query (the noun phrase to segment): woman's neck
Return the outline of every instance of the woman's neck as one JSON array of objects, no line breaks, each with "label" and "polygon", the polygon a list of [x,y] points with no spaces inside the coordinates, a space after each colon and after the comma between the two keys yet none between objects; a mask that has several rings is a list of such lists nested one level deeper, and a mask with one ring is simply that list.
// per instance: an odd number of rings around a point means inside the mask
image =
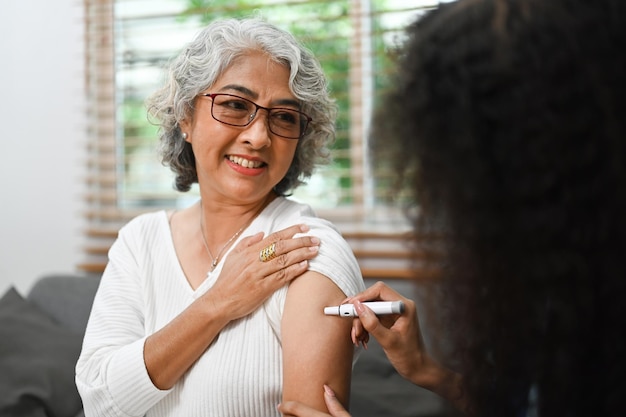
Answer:
[{"label": "woman's neck", "polygon": [[273,192],[261,200],[251,204],[242,205],[232,204],[226,204],[206,199],[201,199],[197,205],[197,212],[198,224],[204,227],[199,230],[204,230],[207,244],[211,252],[215,254],[214,248],[218,247],[223,244],[241,229],[245,229],[263,210],[268,204],[277,197]]}]

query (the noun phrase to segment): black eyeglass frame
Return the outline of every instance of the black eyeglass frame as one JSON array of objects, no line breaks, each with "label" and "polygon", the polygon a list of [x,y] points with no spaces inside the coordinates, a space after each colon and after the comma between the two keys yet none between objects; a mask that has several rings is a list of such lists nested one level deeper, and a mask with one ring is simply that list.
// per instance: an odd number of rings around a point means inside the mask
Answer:
[{"label": "black eyeglass frame", "polygon": [[[286,107],[272,107],[270,108],[262,106],[244,97],[227,93],[202,93],[198,96],[211,98],[211,116],[217,121],[223,124],[238,127],[245,127],[251,124],[256,118],[259,109],[262,109],[268,112],[268,116],[275,110],[285,110],[298,113],[301,117],[301,131],[300,135],[296,137],[286,136],[280,134],[273,131],[269,118],[267,124],[270,132],[280,137],[288,139],[297,140],[302,138],[306,134],[309,124],[313,119],[309,116],[301,111]],[[235,124],[222,121],[215,117],[213,110],[216,96],[227,96],[243,100],[250,103],[255,106],[255,109],[247,123],[243,124]]]}]

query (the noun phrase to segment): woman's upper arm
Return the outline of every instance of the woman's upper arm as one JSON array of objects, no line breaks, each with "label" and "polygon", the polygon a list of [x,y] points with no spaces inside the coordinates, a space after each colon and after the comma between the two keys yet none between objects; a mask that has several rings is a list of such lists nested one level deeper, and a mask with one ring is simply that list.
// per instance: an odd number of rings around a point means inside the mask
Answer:
[{"label": "woman's upper arm", "polygon": [[347,407],[349,401],[350,383],[354,348],[351,341],[350,332],[352,321],[338,316],[324,316],[323,307],[340,303],[346,296],[332,280],[317,272],[309,271],[296,279],[290,284],[285,303],[281,326],[283,350],[283,401],[296,400],[320,410],[326,410],[323,394],[323,383],[333,387],[339,400]]}]

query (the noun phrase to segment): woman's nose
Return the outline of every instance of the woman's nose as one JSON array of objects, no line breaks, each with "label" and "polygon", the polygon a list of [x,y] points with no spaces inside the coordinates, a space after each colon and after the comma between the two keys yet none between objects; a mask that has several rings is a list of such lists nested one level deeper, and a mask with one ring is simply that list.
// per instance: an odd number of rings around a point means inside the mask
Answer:
[{"label": "woman's nose", "polygon": [[261,111],[259,110],[250,116],[252,120],[249,125],[246,126],[240,135],[241,139],[251,144],[256,149],[271,145],[271,140],[269,126],[267,116],[267,112]]}]

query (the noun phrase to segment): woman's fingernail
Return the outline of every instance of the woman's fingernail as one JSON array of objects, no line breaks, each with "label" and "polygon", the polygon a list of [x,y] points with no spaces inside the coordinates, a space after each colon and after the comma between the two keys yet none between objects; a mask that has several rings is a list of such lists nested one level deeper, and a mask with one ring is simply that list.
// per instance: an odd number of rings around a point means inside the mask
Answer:
[{"label": "woman's fingernail", "polygon": [[353,303],[354,308],[357,314],[358,315],[360,316],[364,311],[365,313],[365,309],[362,303],[358,300],[354,300]]},{"label": "woman's fingernail", "polygon": [[309,226],[305,224],[301,224],[303,225],[300,225],[300,229],[302,232],[306,232],[309,231]]},{"label": "woman's fingernail", "polygon": [[313,252],[318,252],[319,250],[319,246],[311,246],[310,245],[309,250]]},{"label": "woman's fingernail", "polygon": [[306,260],[304,260],[300,262],[299,265],[301,267],[306,267],[308,265],[308,261]]},{"label": "woman's fingernail", "polygon": [[312,244],[317,245],[321,244],[320,243],[320,239],[316,237],[311,237],[310,239]]},{"label": "woman's fingernail", "polygon": [[335,395],[334,391],[328,386],[325,384],[324,383],[324,388],[325,394],[329,396],[334,397]]}]

